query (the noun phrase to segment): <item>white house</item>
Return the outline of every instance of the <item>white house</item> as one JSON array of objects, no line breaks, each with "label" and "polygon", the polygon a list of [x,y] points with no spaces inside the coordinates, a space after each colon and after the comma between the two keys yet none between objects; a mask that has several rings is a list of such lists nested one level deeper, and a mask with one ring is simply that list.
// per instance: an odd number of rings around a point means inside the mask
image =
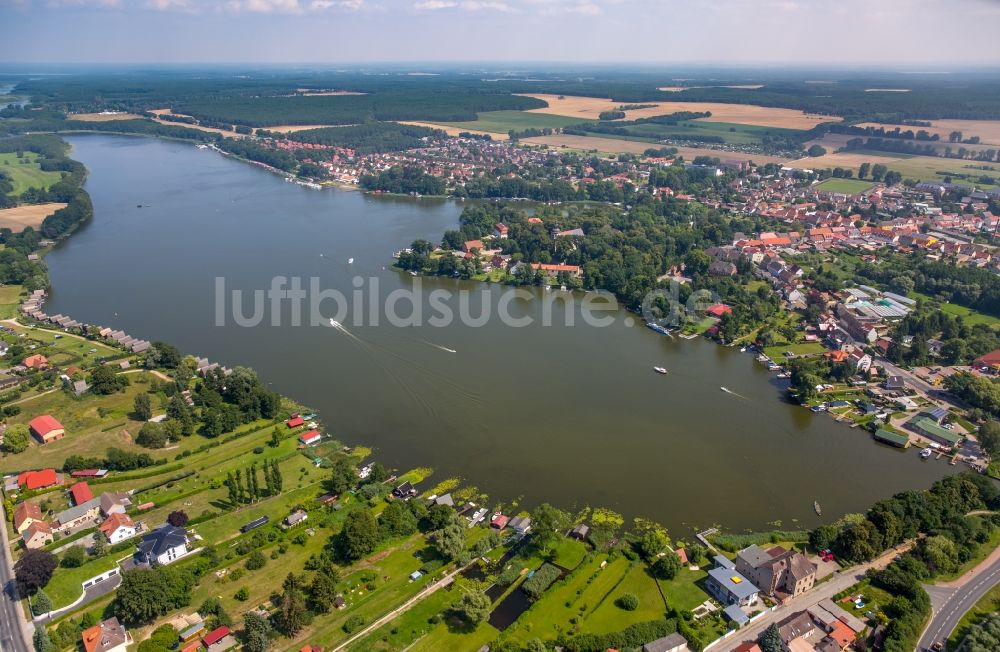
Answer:
[{"label": "white house", "polygon": [[184,529],[165,524],[145,535],[137,547],[135,558],[138,563],[148,565],[157,564],[166,565],[187,554],[187,535]]},{"label": "white house", "polygon": [[99,528],[105,535],[111,544],[115,544],[132,537],[137,534],[138,528],[135,522],[127,515],[118,513],[113,513],[101,524]]}]

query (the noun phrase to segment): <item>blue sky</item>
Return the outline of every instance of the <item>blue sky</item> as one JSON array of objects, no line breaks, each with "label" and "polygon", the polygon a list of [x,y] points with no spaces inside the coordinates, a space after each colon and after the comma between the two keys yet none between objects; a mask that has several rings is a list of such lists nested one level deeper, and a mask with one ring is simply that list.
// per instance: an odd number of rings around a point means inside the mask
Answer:
[{"label": "blue sky", "polygon": [[661,63],[768,63],[785,65],[836,64],[932,64],[940,68],[962,63],[1000,66],[1000,0],[209,0],[0,0],[0,61],[34,63],[242,63],[448,61],[525,61]]}]

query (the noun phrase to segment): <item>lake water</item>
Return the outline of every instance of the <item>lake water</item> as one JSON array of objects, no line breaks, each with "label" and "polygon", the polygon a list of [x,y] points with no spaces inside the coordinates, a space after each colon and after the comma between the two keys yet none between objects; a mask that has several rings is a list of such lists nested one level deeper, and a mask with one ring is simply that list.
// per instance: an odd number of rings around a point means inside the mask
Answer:
[{"label": "lake water", "polygon": [[[279,326],[216,326],[216,277],[224,277],[228,289],[267,289],[275,275],[313,277],[351,297],[353,276],[377,278],[382,295],[421,283],[424,290],[469,291],[475,316],[484,304],[496,309],[504,288],[447,279],[419,279],[387,269],[392,253],[419,237],[434,240],[457,223],[462,204],[445,201],[371,197],[349,190],[309,190],[249,165],[182,143],[99,135],[70,137],[74,156],[91,170],[87,185],[95,206],[95,219],[47,256],[53,287],[48,312],[123,329],[134,336],[164,341],[230,366],[253,366],[273,388],[319,410],[329,432],[346,443],[373,446],[377,459],[394,468],[434,467],[436,480],[456,476],[503,501],[521,498],[525,507],[545,500],[565,507],[602,506],[657,519],[679,534],[718,523],[736,532],[780,519],[785,527],[817,524],[812,501],[822,503],[825,521],[903,489],[925,487],[951,470],[946,464],[919,460],[915,450],[901,451],[874,444],[869,435],[782,401],[783,387],[748,355],[701,340],[673,341],[627,321],[627,313],[617,312],[610,328],[541,326],[542,300],[562,292],[535,292],[533,300],[515,302],[511,310],[536,322],[517,329],[492,320],[482,327],[354,325],[354,314],[341,319],[347,330],[290,325],[287,310]],[[654,375],[652,365],[666,366],[669,376]]]}]

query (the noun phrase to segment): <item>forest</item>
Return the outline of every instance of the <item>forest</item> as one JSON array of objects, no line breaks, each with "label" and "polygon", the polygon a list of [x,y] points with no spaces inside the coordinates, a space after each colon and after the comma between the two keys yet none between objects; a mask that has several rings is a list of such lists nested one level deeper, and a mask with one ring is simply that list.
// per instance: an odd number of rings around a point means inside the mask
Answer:
[{"label": "forest", "polygon": [[[313,129],[290,133],[285,137],[298,142],[341,147],[353,149],[359,154],[379,153],[405,150],[419,147],[423,145],[422,137],[444,137],[443,131],[425,127],[392,123],[369,123],[359,125]],[[266,137],[272,134],[264,130],[258,130],[257,135]]]}]

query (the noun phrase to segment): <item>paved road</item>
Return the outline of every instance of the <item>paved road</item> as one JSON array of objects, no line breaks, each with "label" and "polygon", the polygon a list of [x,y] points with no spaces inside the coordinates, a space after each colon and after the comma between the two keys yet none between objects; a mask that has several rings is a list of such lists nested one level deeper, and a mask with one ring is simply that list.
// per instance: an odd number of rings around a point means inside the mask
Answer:
[{"label": "paved road", "polygon": [[20,604],[14,597],[16,593],[14,587],[12,564],[6,530],[6,519],[3,513],[3,508],[0,504],[0,537],[0,544],[3,548],[3,552],[0,556],[0,587],[2,591],[0,598],[0,650],[15,652],[31,652],[27,636]]},{"label": "paved road", "polygon": [[932,645],[937,642],[944,642],[951,634],[964,614],[970,610],[981,597],[1000,582],[1000,558],[994,558],[991,563],[977,570],[976,574],[963,585],[958,587],[926,586],[926,590],[931,597],[933,613],[932,618],[918,644],[917,651],[930,650]]},{"label": "paved road", "polygon": [[766,614],[739,631],[736,635],[713,648],[713,652],[728,652],[744,641],[756,640],[770,625],[792,614],[806,609],[847,589],[862,579],[869,569],[884,568],[899,554],[912,547],[912,543],[907,543],[889,551],[871,562],[842,571],[829,580],[817,585],[811,590],[787,601],[773,611]]}]

